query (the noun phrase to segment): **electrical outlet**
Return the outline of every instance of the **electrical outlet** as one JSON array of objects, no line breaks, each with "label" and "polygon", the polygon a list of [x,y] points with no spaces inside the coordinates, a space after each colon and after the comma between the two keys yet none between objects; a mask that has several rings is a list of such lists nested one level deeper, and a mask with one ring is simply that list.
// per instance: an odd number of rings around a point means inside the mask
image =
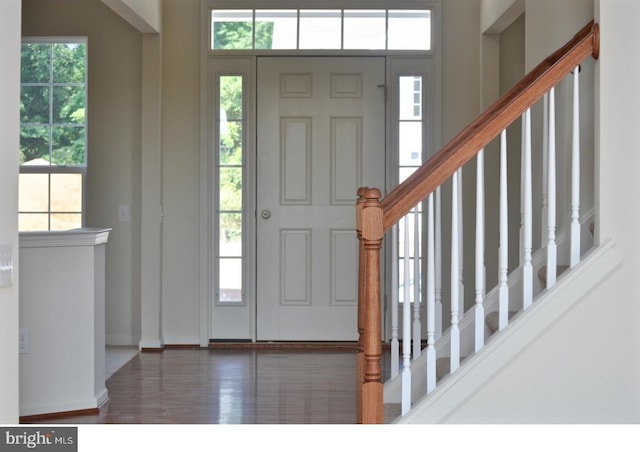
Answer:
[{"label": "electrical outlet", "polygon": [[29,353],[29,330],[26,328],[20,328],[19,333],[19,353],[21,354],[25,354]]}]

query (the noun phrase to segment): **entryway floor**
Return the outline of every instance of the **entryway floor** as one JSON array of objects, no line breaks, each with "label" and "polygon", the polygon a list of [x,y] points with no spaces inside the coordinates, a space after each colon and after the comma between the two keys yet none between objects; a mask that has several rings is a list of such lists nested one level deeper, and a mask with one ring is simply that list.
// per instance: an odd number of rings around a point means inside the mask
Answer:
[{"label": "entryway floor", "polygon": [[[231,348],[205,348],[195,347],[191,349],[166,349],[160,353],[137,353],[107,380],[110,402],[97,414],[42,421],[47,423],[86,424],[285,424],[351,424],[356,422],[356,399],[355,382],[356,362],[354,350],[311,349],[306,350]],[[386,352],[383,356],[383,371],[385,380],[389,373],[389,358]]]},{"label": "entryway floor", "polygon": [[105,373],[105,379],[109,379],[112,375],[138,354],[139,350],[137,346],[106,346]]}]

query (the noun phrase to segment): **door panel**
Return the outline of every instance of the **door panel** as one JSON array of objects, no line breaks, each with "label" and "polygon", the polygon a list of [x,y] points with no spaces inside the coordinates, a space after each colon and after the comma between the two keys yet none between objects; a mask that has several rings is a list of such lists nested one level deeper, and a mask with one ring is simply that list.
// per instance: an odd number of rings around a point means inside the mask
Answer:
[{"label": "door panel", "polygon": [[280,58],[265,57],[258,59],[257,94],[257,210],[257,340],[357,340],[357,240],[355,232],[355,206],[357,189],[361,186],[385,187],[385,109],[384,98],[385,66],[383,58],[284,57]]}]

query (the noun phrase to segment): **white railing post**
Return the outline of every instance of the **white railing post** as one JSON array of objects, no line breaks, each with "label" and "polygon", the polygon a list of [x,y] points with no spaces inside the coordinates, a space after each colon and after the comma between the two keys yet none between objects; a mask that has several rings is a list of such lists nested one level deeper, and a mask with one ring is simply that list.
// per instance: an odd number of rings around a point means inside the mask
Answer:
[{"label": "white railing post", "polygon": [[476,188],[476,228],[475,269],[475,352],[477,352],[484,346],[485,324],[485,313],[483,303],[484,302],[485,290],[484,247],[485,249],[484,218],[484,148],[477,155],[476,159],[477,165]]},{"label": "white railing post", "polygon": [[531,306],[533,299],[533,276],[532,253],[532,173],[531,150],[531,110],[527,109],[523,116],[524,139],[523,156],[524,163],[523,197],[523,301],[523,310]]},{"label": "white railing post", "polygon": [[499,294],[499,330],[501,331],[507,326],[508,322],[509,295],[507,281],[508,283],[508,200],[507,193],[508,189],[507,182],[507,145],[506,130],[502,130],[500,137],[500,171],[499,184],[500,188],[499,201],[499,267],[498,272]]},{"label": "white railing post", "polygon": [[523,113],[521,117],[521,148],[520,183],[520,217],[519,240],[519,263],[521,266],[524,262],[524,221],[525,223],[524,214],[525,178],[524,174],[525,170],[525,143],[526,139],[525,114]]},{"label": "white railing post", "polygon": [[410,255],[409,232],[409,216],[407,215],[403,218],[404,226],[404,261],[404,268],[403,313],[402,346],[402,356],[403,360],[402,373],[402,389],[401,414],[404,415],[410,410],[411,404],[411,307],[410,273],[411,269],[409,259]]},{"label": "white railing post", "polygon": [[548,146],[548,169],[547,173],[548,191],[547,233],[547,265],[546,284],[548,289],[555,285],[557,273],[557,255],[556,232],[556,142],[555,129],[556,125],[555,118],[555,88],[551,88],[549,95],[549,124],[548,137],[549,141]]},{"label": "white railing post", "polygon": [[421,322],[420,318],[421,296],[421,254],[420,250],[421,246],[421,225],[419,208],[421,204],[418,204],[414,209],[414,258],[413,262],[414,266],[413,278],[414,284],[414,294],[413,311],[414,315],[413,320],[413,359],[416,359],[421,353]]},{"label": "white railing post", "polygon": [[442,299],[442,219],[441,196],[441,186],[435,189],[435,273],[435,319],[436,323],[435,328],[435,336],[436,340],[442,336],[443,324]]},{"label": "white railing post", "polygon": [[465,313],[464,302],[464,262],[463,255],[464,257],[463,248],[464,244],[463,235],[464,228],[463,213],[463,167],[460,167],[458,171],[458,255],[459,277],[458,281],[459,283],[459,301],[458,322],[462,321]]},{"label": "white railing post", "polygon": [[427,292],[426,296],[427,308],[427,346],[426,350],[427,358],[427,394],[431,393],[435,388],[436,384],[436,362],[435,339],[436,320],[435,297],[436,292],[435,287],[435,241],[434,196],[433,193],[428,196],[427,243],[427,265],[426,288]]},{"label": "white railing post", "polygon": [[459,239],[458,228],[459,227],[458,218],[459,213],[458,206],[458,178],[459,174],[457,170],[452,177],[452,216],[451,225],[452,229],[451,234],[451,316],[450,343],[451,347],[450,362],[450,372],[454,372],[459,367],[460,359],[460,333],[458,324],[459,322],[459,260],[458,244]]},{"label": "white railing post", "polygon": [[[399,372],[400,361],[399,360],[399,341],[398,337],[399,331],[399,271],[397,260],[392,267],[392,288],[391,292],[392,296],[391,303],[391,341],[390,345],[391,353],[391,362],[390,367],[391,379],[397,376]],[[398,256],[399,254],[398,246],[399,240],[399,226],[397,223],[392,229],[392,256]]]},{"label": "white railing post", "polygon": [[571,238],[570,267],[573,268],[580,260],[580,243],[581,235],[579,218],[580,202],[580,126],[579,79],[580,65],[573,72],[573,120],[572,143],[572,177],[571,184],[572,188],[571,195]]},{"label": "white railing post", "polygon": [[548,139],[549,124],[548,113],[549,109],[548,105],[549,99],[548,93],[545,93],[543,99],[543,129],[542,152],[542,184],[541,189],[542,193],[541,206],[541,247],[545,247],[548,237],[548,170],[549,137]]}]

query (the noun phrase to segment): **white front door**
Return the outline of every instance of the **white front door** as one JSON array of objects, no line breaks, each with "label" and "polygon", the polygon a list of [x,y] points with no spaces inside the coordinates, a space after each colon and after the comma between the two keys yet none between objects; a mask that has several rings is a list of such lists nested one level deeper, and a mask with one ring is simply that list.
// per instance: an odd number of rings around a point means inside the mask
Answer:
[{"label": "white front door", "polygon": [[257,340],[351,341],[357,339],[357,265],[358,245],[355,230],[355,206],[357,189],[362,186],[385,187],[385,60],[377,57],[260,57],[257,66],[257,283],[256,292],[257,314]]}]

